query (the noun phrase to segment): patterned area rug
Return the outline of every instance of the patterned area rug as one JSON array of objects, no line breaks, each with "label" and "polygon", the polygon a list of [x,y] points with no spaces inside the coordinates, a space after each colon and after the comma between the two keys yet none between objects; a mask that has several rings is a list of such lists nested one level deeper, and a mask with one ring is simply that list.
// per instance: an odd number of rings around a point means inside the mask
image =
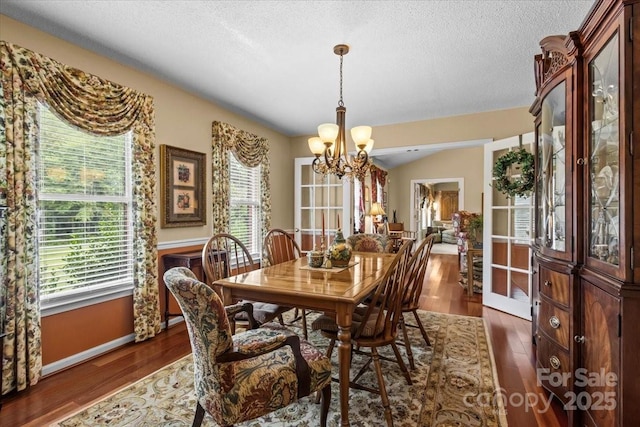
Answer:
[{"label": "patterned area rug", "polygon": [[[382,360],[386,384],[391,403],[395,426],[507,426],[501,399],[495,399],[499,392],[494,360],[483,319],[421,311],[420,315],[433,347],[427,347],[417,328],[409,328],[416,367],[411,373],[414,385],[408,386],[397,364]],[[57,426],[191,426],[196,404],[193,387],[193,366],[190,354],[122,390],[52,425]],[[319,406],[310,398],[304,398],[297,403],[267,416],[239,425],[252,427],[271,426],[315,426],[319,424]],[[350,393],[350,421],[353,426],[384,426],[383,410],[379,395],[352,389]],[[328,426],[340,426],[338,383],[333,383]],[[319,333],[309,332],[310,341],[324,350],[328,343]],[[364,361],[362,356],[354,355],[352,366],[352,377]],[[375,373],[371,370],[361,380],[376,387]],[[203,426],[216,426],[208,415],[204,419]],[[333,358],[335,377],[338,371],[336,349]],[[392,357],[392,350],[382,349],[379,353]],[[400,347],[403,357],[405,348]]]}]

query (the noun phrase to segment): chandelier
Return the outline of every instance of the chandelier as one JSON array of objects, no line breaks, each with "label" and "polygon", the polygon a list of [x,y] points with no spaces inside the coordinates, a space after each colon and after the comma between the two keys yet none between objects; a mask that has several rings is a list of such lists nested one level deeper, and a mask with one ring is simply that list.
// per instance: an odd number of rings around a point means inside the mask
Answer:
[{"label": "chandelier", "polygon": [[357,154],[351,157],[347,152],[345,125],[345,119],[346,109],[344,105],[342,92],[343,74],[342,70],[343,64],[343,56],[349,52],[349,46],[344,44],[334,46],[334,53],[340,56],[340,96],[336,112],[336,124],[330,123],[325,123],[318,126],[318,136],[309,138],[308,142],[310,150],[315,156],[312,165],[314,172],[325,175],[334,174],[340,179],[344,176],[363,180],[367,173],[371,163],[368,154],[373,147],[374,142],[371,138],[371,126],[358,126],[351,129],[351,135],[357,149]]}]

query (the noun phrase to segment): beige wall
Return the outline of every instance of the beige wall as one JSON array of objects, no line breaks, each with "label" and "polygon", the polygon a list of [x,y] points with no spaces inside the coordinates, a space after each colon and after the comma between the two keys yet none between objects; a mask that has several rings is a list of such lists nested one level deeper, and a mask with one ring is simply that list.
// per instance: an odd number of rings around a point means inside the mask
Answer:
[{"label": "beige wall", "polygon": [[174,229],[159,229],[159,243],[170,241],[199,238],[209,236],[212,230],[210,193],[212,174],[210,162],[211,158],[211,125],[213,121],[223,121],[268,139],[270,143],[271,181],[272,188],[282,188],[288,191],[272,191],[273,226],[288,228],[293,224],[293,169],[289,149],[289,138],[262,125],[228,111],[213,103],[142,72],[86,50],[4,16],[0,14],[0,39],[29,49],[52,58],[60,62],[145,93],[154,97],[156,115],[155,119],[156,125],[157,193],[159,198],[159,145],[165,144],[207,153],[207,195],[208,217],[206,226]]}]

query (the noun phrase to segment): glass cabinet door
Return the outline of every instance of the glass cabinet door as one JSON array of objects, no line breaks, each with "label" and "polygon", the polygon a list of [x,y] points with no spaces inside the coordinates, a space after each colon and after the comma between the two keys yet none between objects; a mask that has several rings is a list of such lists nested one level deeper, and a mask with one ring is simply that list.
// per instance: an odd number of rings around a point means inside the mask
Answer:
[{"label": "glass cabinet door", "polygon": [[588,256],[615,266],[619,265],[620,236],[619,205],[619,185],[620,181],[619,160],[620,156],[619,115],[619,58],[618,37],[617,33],[589,63],[589,83],[591,92],[589,96],[589,114],[591,129],[589,136],[589,147],[587,163],[589,170],[588,220],[589,228],[589,239]]},{"label": "glass cabinet door", "polygon": [[541,120],[538,130],[538,148],[537,159],[538,163],[536,188],[537,208],[536,237],[540,246],[558,252],[565,252],[567,248],[566,241],[566,231],[567,227],[566,214],[566,203],[567,199],[566,186],[566,83],[563,81],[552,89],[542,101]]}]

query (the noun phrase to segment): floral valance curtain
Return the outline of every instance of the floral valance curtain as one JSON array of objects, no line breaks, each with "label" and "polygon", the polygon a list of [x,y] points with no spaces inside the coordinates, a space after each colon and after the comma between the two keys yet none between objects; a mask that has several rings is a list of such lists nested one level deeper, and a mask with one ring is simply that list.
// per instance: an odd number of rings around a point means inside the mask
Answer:
[{"label": "floral valance curtain", "polygon": [[214,121],[212,125],[212,190],[213,204],[212,208],[213,222],[213,234],[229,232],[229,216],[230,188],[229,165],[228,155],[230,151],[240,163],[247,167],[254,167],[261,166],[261,194],[262,222],[261,226],[263,237],[270,228],[271,220],[270,174],[269,145],[267,139],[250,133],[223,122]]},{"label": "floral valance curtain", "polygon": [[98,135],[118,135],[131,130],[133,135],[133,196],[135,257],[134,266],[134,328],[136,341],[147,339],[160,331],[160,319],[157,274],[157,255],[155,177],[155,132],[153,99],[146,95],[68,66],[19,46],[0,41],[0,191],[5,194],[8,211],[5,234],[8,248],[3,249],[0,267],[6,272],[6,334],[3,350],[4,363],[2,393],[14,389],[21,390],[38,381],[41,369],[41,330],[36,271],[36,226],[35,152],[38,135],[37,102],[43,103],[73,125]]}]

